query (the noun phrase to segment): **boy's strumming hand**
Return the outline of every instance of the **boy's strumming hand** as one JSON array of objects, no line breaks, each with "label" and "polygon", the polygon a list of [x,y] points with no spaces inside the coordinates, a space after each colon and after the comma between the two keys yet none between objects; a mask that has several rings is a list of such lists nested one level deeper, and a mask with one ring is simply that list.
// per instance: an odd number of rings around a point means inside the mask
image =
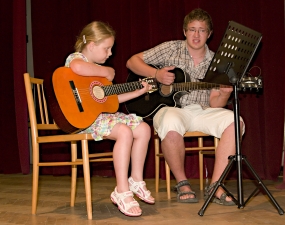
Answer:
[{"label": "boy's strumming hand", "polygon": [[166,67],[159,69],[158,70],[155,77],[157,80],[158,81],[163,84],[168,85],[172,84],[173,83],[175,78],[175,74],[171,72],[168,71],[175,69],[174,68],[176,67],[172,66],[167,66],[169,67]]}]

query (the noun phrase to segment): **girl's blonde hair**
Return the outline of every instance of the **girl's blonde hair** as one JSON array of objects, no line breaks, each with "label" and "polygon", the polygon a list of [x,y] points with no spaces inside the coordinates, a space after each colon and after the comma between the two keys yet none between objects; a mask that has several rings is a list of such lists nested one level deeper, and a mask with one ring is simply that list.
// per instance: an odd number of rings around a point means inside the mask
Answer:
[{"label": "girl's blonde hair", "polygon": [[103,40],[110,37],[115,37],[115,32],[111,26],[103,22],[99,21],[94,21],[84,27],[80,34],[77,38],[77,40],[74,47],[76,52],[82,52],[82,51],[88,43],[93,42],[96,44],[98,44]]}]

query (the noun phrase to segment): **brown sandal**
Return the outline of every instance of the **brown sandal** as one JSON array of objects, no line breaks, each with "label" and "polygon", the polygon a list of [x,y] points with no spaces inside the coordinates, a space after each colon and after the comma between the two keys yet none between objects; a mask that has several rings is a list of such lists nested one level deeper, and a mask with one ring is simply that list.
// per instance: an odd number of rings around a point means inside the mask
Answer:
[{"label": "brown sandal", "polygon": [[[184,181],[180,181],[175,187],[177,191],[177,202],[182,203],[196,203],[198,202],[198,198],[196,196],[195,192],[191,191],[188,191],[184,192],[180,191],[180,187],[185,186],[189,186],[191,189],[191,186],[188,180],[182,180]],[[188,195],[189,194],[194,195],[194,198],[180,199],[180,197],[184,195]]]},{"label": "brown sandal", "polygon": [[[221,205],[228,206],[232,206],[236,205],[234,201],[226,201],[227,194],[225,192],[219,197],[221,198],[219,198],[215,196],[212,197],[211,202]],[[213,188],[217,183],[217,182],[214,183],[205,188],[204,199],[206,200],[209,196],[210,195]]]}]

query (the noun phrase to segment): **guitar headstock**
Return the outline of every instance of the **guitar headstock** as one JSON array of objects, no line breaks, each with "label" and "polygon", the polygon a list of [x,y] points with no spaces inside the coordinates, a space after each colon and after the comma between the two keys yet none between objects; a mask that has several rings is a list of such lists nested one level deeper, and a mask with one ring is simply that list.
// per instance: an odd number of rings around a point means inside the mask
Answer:
[{"label": "guitar headstock", "polygon": [[150,93],[158,90],[158,87],[156,79],[151,77],[149,77],[142,79],[142,80],[148,83],[151,87],[151,88],[148,92]]},{"label": "guitar headstock", "polygon": [[239,87],[239,88],[244,90],[247,89],[256,89],[256,91],[257,91],[262,88],[262,78],[260,77],[244,77],[240,80]]}]

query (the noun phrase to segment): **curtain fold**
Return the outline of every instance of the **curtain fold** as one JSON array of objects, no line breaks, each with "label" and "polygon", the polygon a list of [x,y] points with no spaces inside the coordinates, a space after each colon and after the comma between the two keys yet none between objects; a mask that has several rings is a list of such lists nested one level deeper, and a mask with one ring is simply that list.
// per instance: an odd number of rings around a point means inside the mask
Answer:
[{"label": "curtain fold", "polygon": [[1,123],[0,140],[0,151],[1,155],[0,160],[0,173],[21,173],[28,174],[30,171],[28,137],[26,100],[25,95],[23,77],[23,73],[26,72],[26,4],[26,0],[17,0],[15,1],[0,1],[0,15],[1,23],[0,27],[3,32],[0,38],[2,45],[2,53],[0,57],[1,67],[2,71],[1,76],[0,88],[1,94],[0,102],[1,106],[0,119]]},{"label": "curtain fold", "polygon": [[26,45],[27,41],[26,34],[26,1],[14,1],[13,10],[13,53],[14,83],[15,105],[16,111],[15,109],[16,116],[15,114],[17,128],[15,134],[17,141],[19,152],[19,157],[21,168],[21,173],[28,174],[30,171],[29,145],[28,124],[28,120],[26,99],[23,75],[27,70],[27,54]]}]

